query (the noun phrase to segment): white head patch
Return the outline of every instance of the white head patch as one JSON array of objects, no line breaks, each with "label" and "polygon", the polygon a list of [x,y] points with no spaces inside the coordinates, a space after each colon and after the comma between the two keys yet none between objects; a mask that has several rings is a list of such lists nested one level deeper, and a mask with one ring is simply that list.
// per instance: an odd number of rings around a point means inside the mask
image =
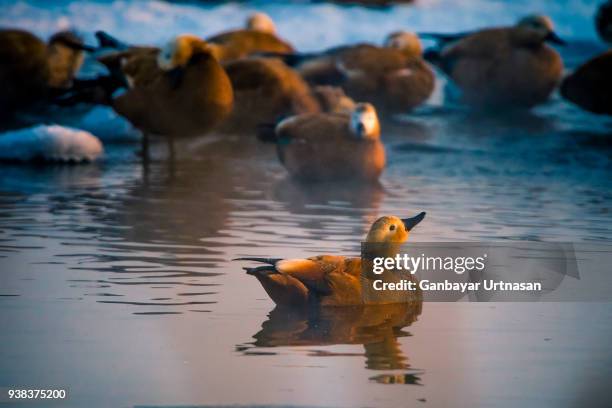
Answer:
[{"label": "white head patch", "polygon": [[178,37],[169,41],[160,51],[157,57],[157,63],[160,69],[168,71],[173,69],[176,65],[174,59],[175,54],[177,51],[179,38]]},{"label": "white head patch", "polygon": [[379,122],[377,114],[374,106],[368,103],[358,103],[356,106],[350,117],[350,128],[352,133],[356,136],[363,139],[370,138],[375,138],[378,136]]},{"label": "white head patch", "polygon": [[197,50],[207,48],[209,48],[205,41],[198,37],[190,34],[183,34],[177,36],[166,44],[160,51],[157,57],[157,63],[160,69],[165,70],[171,70],[177,67],[187,64]]},{"label": "white head patch", "polygon": [[257,12],[250,15],[247,21],[247,29],[274,34],[276,33],[276,28],[274,23],[270,16],[261,12]]},{"label": "white head patch", "polygon": [[531,15],[523,18],[517,23],[517,27],[523,27],[528,28],[546,33],[554,31],[554,25],[552,21],[548,16],[540,15]]}]

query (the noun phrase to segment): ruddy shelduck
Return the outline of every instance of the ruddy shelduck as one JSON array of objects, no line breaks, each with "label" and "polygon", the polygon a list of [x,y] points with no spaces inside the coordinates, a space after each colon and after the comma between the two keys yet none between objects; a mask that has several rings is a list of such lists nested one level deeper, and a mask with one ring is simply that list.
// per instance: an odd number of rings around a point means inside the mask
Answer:
[{"label": "ruddy shelduck", "polygon": [[21,110],[28,110],[36,105],[50,102],[69,88],[83,61],[83,51],[92,49],[84,45],[74,33],[66,31],[54,34],[46,43],[32,33],[23,30],[13,29],[0,30],[0,82],[3,88],[0,94],[0,116],[10,116]]},{"label": "ruddy shelduck", "polygon": [[[371,299],[365,295],[368,276],[362,272],[362,263],[369,258],[348,257],[333,255],[321,255],[303,259],[262,258],[250,257],[241,257],[236,260],[241,260],[258,262],[265,265],[244,268],[248,274],[256,277],[270,297],[277,305],[290,306],[304,306],[308,305],[331,306],[343,306],[367,304]],[[412,229],[424,219],[425,211],[411,218],[401,219],[395,216],[383,216],[376,220],[372,225],[365,239],[368,244],[382,244],[394,246],[398,246],[406,241]],[[385,302],[384,298],[378,298],[378,302]]]},{"label": "ruddy shelduck", "polygon": [[370,103],[358,103],[350,114],[326,113],[303,114],[287,118],[267,132],[260,133],[260,139],[276,143],[279,159],[292,177],[307,182],[334,181],[376,181],[384,169],[385,163],[385,150],[380,138],[380,126],[375,108]]},{"label": "ruddy shelduck", "polygon": [[116,112],[124,117],[143,132],[143,154],[146,159],[148,147],[148,135],[153,134],[166,137],[169,143],[170,155],[174,156],[173,140],[178,137],[203,135],[224,121],[233,108],[233,94],[231,82],[225,71],[214,56],[207,42],[195,36],[189,35],[180,35],[169,41],[163,49],[149,48],[132,48],[113,55],[101,57],[109,67],[118,68],[118,72],[111,69],[111,75],[120,75],[127,88],[121,95],[111,98],[110,103]]},{"label": "ruddy shelduck", "polygon": [[450,77],[462,92],[462,98],[466,103],[482,108],[488,109],[501,107],[525,109],[546,101],[561,79],[563,64],[559,53],[544,43],[550,42],[562,45],[564,43],[555,33],[552,21],[547,16],[533,15],[522,19],[513,27],[489,28],[473,32],[453,35],[422,34],[440,40],[440,49],[426,51],[426,57]]},{"label": "ruddy shelduck", "polygon": [[322,53],[289,55],[285,57],[288,63],[295,66],[308,82],[314,85],[332,85],[341,86],[349,96],[356,100],[373,103],[378,109],[393,113],[410,111],[425,102],[433,91],[435,83],[434,73],[422,57],[422,49],[419,39],[413,32],[396,32],[389,35],[381,47],[370,44],[360,44],[333,48]]}]

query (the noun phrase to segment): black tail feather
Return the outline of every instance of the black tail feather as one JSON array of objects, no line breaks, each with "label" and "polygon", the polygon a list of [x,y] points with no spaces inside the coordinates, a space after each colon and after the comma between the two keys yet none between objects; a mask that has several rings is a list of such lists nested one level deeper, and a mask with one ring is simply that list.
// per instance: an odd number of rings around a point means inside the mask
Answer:
[{"label": "black tail feather", "polygon": [[257,262],[264,263],[270,265],[274,265],[278,262],[282,260],[282,258],[271,258],[251,257],[239,257],[232,260],[235,261],[240,260]]},{"label": "black tail feather", "polygon": [[97,31],[94,36],[97,38],[100,48],[109,48],[121,50],[119,49],[125,49],[129,47],[128,45],[107,33],[103,31]]}]

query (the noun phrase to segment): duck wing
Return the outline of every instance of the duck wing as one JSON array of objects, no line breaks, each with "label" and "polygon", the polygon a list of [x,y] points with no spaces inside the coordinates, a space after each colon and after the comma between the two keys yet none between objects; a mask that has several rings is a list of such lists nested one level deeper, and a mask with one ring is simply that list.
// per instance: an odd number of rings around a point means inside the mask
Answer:
[{"label": "duck wing", "polygon": [[304,114],[290,117],[280,122],[276,127],[277,143],[284,146],[294,143],[299,143],[304,145],[308,145],[312,143],[319,143],[323,141],[332,143],[336,140],[342,140],[348,132],[349,116],[345,114],[337,113],[314,113],[312,114]]},{"label": "duck wing", "polygon": [[274,258],[261,258],[247,257],[237,258],[234,260],[247,260],[267,264],[261,266],[250,268],[245,268],[248,274],[255,275],[262,274],[280,274],[297,280],[307,288],[318,295],[325,295],[330,293],[331,287],[328,277],[344,265],[344,257],[326,255],[311,258],[282,259]]},{"label": "duck wing", "polygon": [[288,54],[294,52],[294,48],[289,44],[275,35],[270,33],[245,29],[226,32],[207,38],[208,42],[219,45],[223,47],[220,60],[227,61],[259,53],[273,53]]},{"label": "duck wing", "polygon": [[116,38],[104,31],[96,31],[94,34],[99,44],[99,48],[109,48],[117,50],[124,50],[130,47],[128,44]]},{"label": "duck wing", "polygon": [[512,51],[511,28],[492,28],[477,31],[460,38],[456,41],[452,42],[441,48],[427,50],[424,55],[426,60],[438,66],[447,74],[452,76],[455,67],[459,62],[472,61],[471,66],[487,71],[491,68],[491,64],[496,65],[498,59],[509,55]]}]

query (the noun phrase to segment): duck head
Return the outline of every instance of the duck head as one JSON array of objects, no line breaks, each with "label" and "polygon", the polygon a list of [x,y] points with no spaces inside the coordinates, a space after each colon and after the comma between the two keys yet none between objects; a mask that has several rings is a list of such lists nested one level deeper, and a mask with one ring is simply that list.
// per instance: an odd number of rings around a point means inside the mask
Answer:
[{"label": "duck head", "polygon": [[255,12],[248,17],[246,25],[247,29],[257,31],[263,32],[271,34],[276,34],[276,29],[275,24],[270,16],[264,13],[260,12]]},{"label": "duck head", "polygon": [[516,27],[524,30],[541,42],[547,41],[559,45],[566,45],[566,42],[557,35],[554,30],[554,25],[552,21],[548,16],[538,15],[528,15],[517,22]]},{"label": "duck head", "polygon": [[380,125],[376,110],[372,104],[368,103],[358,103],[354,109],[350,116],[350,129],[352,134],[359,139],[372,139],[370,140],[378,139],[380,135]]},{"label": "duck head", "polygon": [[424,219],[426,214],[425,212],[422,212],[413,217],[404,219],[394,216],[383,216],[376,220],[372,225],[366,237],[366,242],[371,243],[404,243],[408,238],[410,231]]},{"label": "duck head", "polygon": [[170,71],[176,68],[183,67],[189,62],[194,55],[200,52],[211,52],[211,49],[208,43],[202,39],[196,36],[188,34],[184,34],[176,37],[169,41],[160,51],[157,57],[157,63],[160,69],[166,71]]},{"label": "duck head", "polygon": [[421,56],[423,51],[421,43],[417,35],[414,33],[403,31],[399,31],[391,33],[387,36],[384,42],[385,47],[399,50],[404,53],[411,56]]},{"label": "duck head", "polygon": [[83,51],[94,51],[93,47],[86,46],[78,36],[74,32],[68,31],[63,31],[55,34],[49,39],[47,48],[48,52],[47,58],[49,66],[49,71],[50,75],[49,82],[52,87],[62,88],[70,86],[73,78],[81,67],[84,58]]}]

